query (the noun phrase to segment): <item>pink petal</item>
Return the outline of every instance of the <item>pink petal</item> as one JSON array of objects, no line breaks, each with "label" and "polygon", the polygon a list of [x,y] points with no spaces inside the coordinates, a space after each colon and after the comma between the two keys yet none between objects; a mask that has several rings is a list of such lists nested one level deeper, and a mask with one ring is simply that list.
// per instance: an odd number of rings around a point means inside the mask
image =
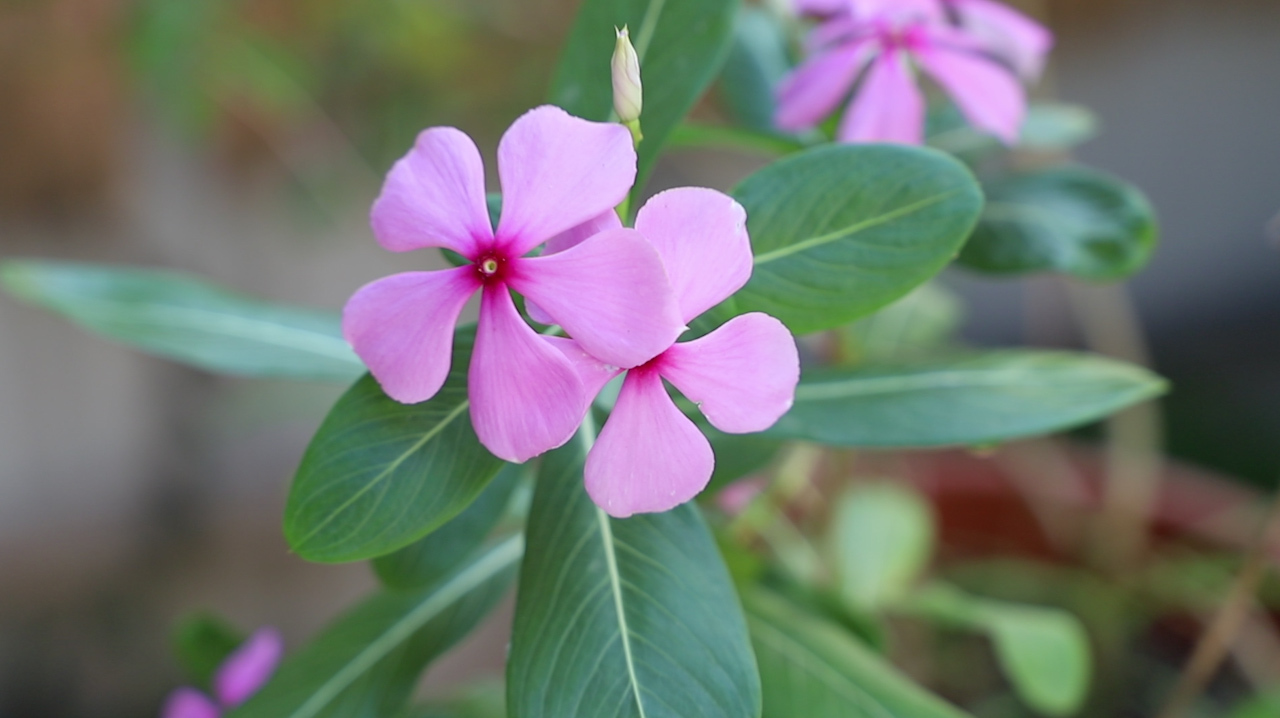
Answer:
[{"label": "pink petal", "polygon": [[223,706],[230,708],[240,705],[260,689],[267,681],[275,670],[283,654],[283,640],[278,631],[269,627],[257,631],[229,656],[219,668],[213,679],[214,692]]},{"label": "pink petal", "polygon": [[[557,235],[546,242],[541,256],[554,254],[579,244],[586,239],[603,231],[622,228],[622,224],[615,209],[610,209],[600,215]],[[525,309],[531,319],[537,323],[550,325],[555,321],[535,303],[526,299]]]},{"label": "pink petal", "polygon": [[673,345],[660,359],[659,372],[689,399],[696,403],[713,426],[727,433],[747,433],[761,431],[771,426],[791,407],[799,377],[798,352],[792,335],[779,320],[761,313],[750,313],[736,317],[701,339]]},{"label": "pink petal", "polygon": [[727,298],[747,283],[753,269],[753,256],[747,231],[745,210],[729,196],[714,190],[702,188],[678,188],[660,193],[650,198],[637,214],[635,228],[652,244],[663,260],[683,321],[688,322]]},{"label": "pink petal", "polygon": [[576,342],[568,338],[547,336],[543,339],[564,354],[574,368],[584,388],[584,400],[583,415],[606,384],[625,370],[606,364],[589,354]]},{"label": "pink petal", "polygon": [[763,476],[754,476],[737,480],[725,487],[716,495],[715,500],[716,505],[729,516],[735,516],[743,512],[768,486],[768,482]]},{"label": "pink petal", "polygon": [[864,18],[871,18],[876,17],[898,21],[906,19],[922,19],[933,22],[938,22],[945,19],[945,12],[938,0],[850,0],[854,7],[854,13],[858,16]]},{"label": "pink petal", "polygon": [[491,243],[492,231],[486,206],[483,164],[476,146],[465,133],[450,127],[429,128],[420,133],[413,149],[393,166],[371,211],[371,224],[374,235],[384,248],[397,252],[432,247],[448,248],[473,259],[478,249]]},{"label": "pink petal", "polygon": [[473,267],[467,266],[441,271],[401,273],[377,280],[359,289],[346,304],[343,314],[343,334],[389,396],[402,403],[416,403],[433,397],[446,379],[450,367],[453,332],[462,308],[480,285]]},{"label": "pink petal", "polygon": [[714,457],[709,443],[697,428],[674,404],[666,392],[660,376],[649,367],[628,372],[616,405],[588,456],[585,467],[586,490],[594,502],[612,516],[622,518],[635,514],[666,511],[691,499],[707,485],[714,467]]},{"label": "pink petal", "polygon": [[571,115],[554,106],[542,106],[528,112],[513,123],[501,140],[498,150],[499,170],[503,193],[503,209],[497,233],[499,240],[511,255],[519,256],[557,235],[598,216],[618,205],[627,194],[635,179],[636,157],[630,132],[620,124],[591,122]]},{"label": "pink petal", "polygon": [[508,267],[508,280],[513,288],[533,301],[587,351],[606,363],[625,368],[640,364],[667,349],[684,328],[660,256],[638,231],[627,229],[615,229],[598,234],[572,248],[553,255],[512,260]]},{"label": "pink petal", "polygon": [[519,315],[507,289],[499,285],[484,289],[476,339],[469,371],[469,390],[472,423],[480,440],[494,455],[507,461],[519,463],[565,443],[574,433],[584,416],[583,386],[569,360],[555,347],[533,331]]},{"label": "pink petal", "polygon": [[889,50],[876,60],[840,125],[837,137],[844,142],[860,143],[867,142],[888,142],[919,145],[923,142],[925,112],[925,101],[905,63],[906,57],[899,51]]},{"label": "pink petal", "polygon": [[983,57],[953,50],[936,47],[920,49],[916,56],[921,65],[950,95],[971,124],[977,128],[991,133],[1010,146],[1017,142],[1026,111],[1025,96],[1014,75],[1005,68]]},{"label": "pink petal", "polygon": [[1046,57],[1053,44],[1053,35],[1046,27],[1005,4],[991,0],[949,0],[956,9],[962,25],[970,32],[983,40],[991,52],[1007,60],[1024,79],[1035,80],[1042,73]]},{"label": "pink petal", "polygon": [[190,687],[183,687],[175,690],[168,695],[160,714],[161,718],[219,718],[220,711],[213,701],[202,693]]},{"label": "pink petal", "polygon": [[802,46],[806,55],[815,55],[833,45],[856,41],[875,34],[876,29],[873,25],[846,14],[825,20],[810,31],[803,39]]},{"label": "pink petal", "polygon": [[836,14],[849,11],[851,0],[792,0],[792,6],[796,13],[801,14],[824,15]]},{"label": "pink petal", "polygon": [[873,40],[861,39],[811,57],[785,77],[779,85],[777,92],[778,105],[774,120],[780,130],[799,131],[814,127],[830,114],[848,93],[855,79],[877,46]]}]

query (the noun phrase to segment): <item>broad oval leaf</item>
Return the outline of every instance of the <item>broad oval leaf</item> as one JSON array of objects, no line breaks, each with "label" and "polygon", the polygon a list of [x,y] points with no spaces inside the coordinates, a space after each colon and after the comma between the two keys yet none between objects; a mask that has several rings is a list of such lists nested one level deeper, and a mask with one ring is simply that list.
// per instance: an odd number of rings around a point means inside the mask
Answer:
[{"label": "broad oval leaf", "polygon": [[6,262],[0,270],[0,279],[9,292],[28,303],[56,312],[90,331],[153,354],[215,372],[252,377],[273,377],[349,383],[365,369],[343,338],[337,313],[273,304],[253,299],[185,274],[163,270],[51,261],[22,260]]},{"label": "broad oval leaf", "polygon": [[433,531],[470,505],[504,464],[479,443],[470,420],[465,380],[475,333],[472,328],[457,332],[449,377],[440,392],[429,401],[406,406],[387,397],[369,374],[354,384],[335,404],[308,446],[293,482],[285,512],[285,534],[291,547],[305,559],[322,562],[340,562],[371,558],[397,550]]},{"label": "broad oval leaf", "polygon": [[928,563],[932,555],[934,532],[932,512],[927,502],[909,488],[889,483],[881,483],[855,487],[842,496],[835,510],[832,537],[835,566],[842,598],[855,607],[864,610],[874,610],[902,595]]},{"label": "broad oval leaf", "polygon": [[752,638],[760,666],[764,692],[763,718],[969,718],[968,714],[952,706],[916,684],[838,625],[806,613],[794,604],[764,589],[756,588],[744,594]]},{"label": "broad oval leaf", "polygon": [[644,137],[637,149],[638,169],[633,198],[637,198],[667,138],[714,79],[728,52],[738,0],[584,0],[561,56],[550,94],[551,101],[573,114],[596,121],[607,121],[612,115],[612,90],[610,63],[615,44],[615,29],[627,24],[640,62],[643,87],[643,108],[640,120]]},{"label": "broad oval leaf", "polygon": [[733,193],[746,209],[755,262],[753,274],[746,286],[714,311],[719,319],[757,310],[776,316],[798,335],[844,325],[901,297],[936,274],[954,257],[973,228],[983,201],[978,186],[969,171],[953,157],[925,148],[884,145],[832,145],[812,149],[777,161],[746,179]]},{"label": "broad oval leaf", "polygon": [[1085,167],[1059,167],[1030,174],[1014,175],[986,187],[988,201],[978,225],[959,258],[962,264],[985,272],[1008,274],[1040,271],[1060,271],[1091,280],[1105,281],[1125,278],[1147,264],[1156,243],[1156,225],[1152,208],[1138,189],[1108,175]]},{"label": "broad oval leaf", "polygon": [[760,715],[760,685],[743,617],[725,565],[696,506],[690,502],[666,513],[642,515],[622,520],[610,518],[591,502],[583,486],[584,441],[574,441],[544,458],[528,521],[528,549],[521,570],[508,670],[508,707],[511,718],[752,718]]},{"label": "broad oval leaf", "polygon": [[413,592],[391,592],[375,595],[344,615],[300,651],[290,656],[263,689],[244,705],[228,714],[228,718],[381,718],[402,709],[424,668],[476,626],[504,593],[514,575],[523,550],[523,538],[516,535],[490,548],[431,587]]},{"label": "broad oval leaf", "polygon": [[1068,352],[1006,350],[913,365],[868,369],[846,369],[815,372],[802,378],[793,408],[765,435],[850,447],[919,448],[987,444],[1054,432],[1085,424],[1161,394],[1165,389],[1165,381],[1143,368],[1094,355]]}]

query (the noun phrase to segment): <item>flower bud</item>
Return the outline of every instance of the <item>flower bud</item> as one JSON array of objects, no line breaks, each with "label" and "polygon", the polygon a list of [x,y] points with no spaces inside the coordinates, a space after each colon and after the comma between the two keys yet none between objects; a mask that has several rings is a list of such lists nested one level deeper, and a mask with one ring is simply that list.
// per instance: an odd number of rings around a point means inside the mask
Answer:
[{"label": "flower bud", "polygon": [[642,89],[638,56],[630,41],[628,28],[624,26],[621,30],[617,30],[617,42],[611,62],[614,109],[620,121],[630,127],[639,120],[642,106]]}]

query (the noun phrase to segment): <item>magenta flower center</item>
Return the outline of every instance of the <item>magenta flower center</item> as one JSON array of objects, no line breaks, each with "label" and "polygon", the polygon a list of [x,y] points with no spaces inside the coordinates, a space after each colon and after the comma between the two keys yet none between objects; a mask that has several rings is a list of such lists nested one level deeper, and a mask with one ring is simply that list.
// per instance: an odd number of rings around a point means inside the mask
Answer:
[{"label": "magenta flower center", "polygon": [[477,275],[481,282],[486,284],[496,281],[501,281],[508,261],[504,255],[496,251],[487,251],[476,258],[474,265]]}]

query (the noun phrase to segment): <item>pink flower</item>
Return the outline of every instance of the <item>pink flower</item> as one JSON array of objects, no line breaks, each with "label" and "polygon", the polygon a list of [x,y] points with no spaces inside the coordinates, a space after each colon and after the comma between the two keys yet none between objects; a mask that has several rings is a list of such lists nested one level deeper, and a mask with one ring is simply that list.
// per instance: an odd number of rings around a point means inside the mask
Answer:
[{"label": "pink flower", "polygon": [[343,321],[344,335],[390,397],[405,404],[429,400],[441,387],[449,372],[453,331],[463,306],[476,291],[482,291],[479,322],[468,378],[471,418],[479,439],[494,455],[519,463],[567,441],[582,419],[584,387],[568,359],[545,342],[519,317],[510,290],[520,292],[592,355],[619,368],[637,365],[669,345],[683,329],[659,255],[638,232],[618,226],[587,238],[563,252],[536,257],[525,256],[539,244],[612,211],[634,182],[636,159],[629,131],[622,125],[588,122],[549,105],[525,113],[504,134],[497,152],[504,208],[496,231],[491,228],[486,208],[483,166],[474,142],[454,128],[432,128],[420,133],[414,148],[393,167],[371,212],[372,229],[381,246],[394,252],[441,246],[465,256],[472,264],[448,270],[397,274],[365,285],[346,304]]},{"label": "pink flower", "polygon": [[[781,130],[801,131],[815,126],[835,110],[866,68],[866,75],[838,127],[837,138],[845,142],[890,142],[920,145],[923,141],[926,103],[914,79],[914,67],[922,68],[952,97],[971,124],[1011,145],[1017,138],[1026,110],[1024,93],[1013,73],[988,57],[990,40],[948,24],[937,0],[845,0],[844,9],[816,27],[808,38],[812,56],[785,77],[778,89],[779,106],[774,120]],[[965,8],[970,0],[958,0]]]},{"label": "pink flower", "polygon": [[1009,6],[993,0],[943,0],[952,8],[962,27],[981,42],[987,51],[1009,63],[1024,80],[1035,80],[1041,75],[1047,55],[1053,44],[1053,35],[1047,28]]},{"label": "pink flower", "polygon": [[[759,312],[736,317],[701,339],[670,345],[647,362],[627,371],[616,405],[588,455],[585,467],[586,488],[594,502],[614,517],[668,510],[691,499],[706,486],[715,464],[711,446],[692,421],[679,410],[665,389],[664,379],[695,403],[713,426],[731,434],[765,430],[790,408],[799,376],[798,350],[790,333],[780,321]],[[682,187],[655,195],[638,211],[635,227],[661,254],[674,290],[681,317],[686,323],[730,296],[748,281],[754,264],[742,206],[715,190]],[[620,371],[595,361],[586,347],[568,339],[547,338],[578,366],[591,398]]]},{"label": "pink flower", "polygon": [[221,665],[215,674],[213,684],[216,701],[194,688],[184,687],[177,689],[169,695],[161,712],[161,718],[219,718],[223,710],[235,708],[247,700],[262,687],[277,667],[283,653],[283,642],[277,630],[268,627],[257,631],[230,655]]}]

